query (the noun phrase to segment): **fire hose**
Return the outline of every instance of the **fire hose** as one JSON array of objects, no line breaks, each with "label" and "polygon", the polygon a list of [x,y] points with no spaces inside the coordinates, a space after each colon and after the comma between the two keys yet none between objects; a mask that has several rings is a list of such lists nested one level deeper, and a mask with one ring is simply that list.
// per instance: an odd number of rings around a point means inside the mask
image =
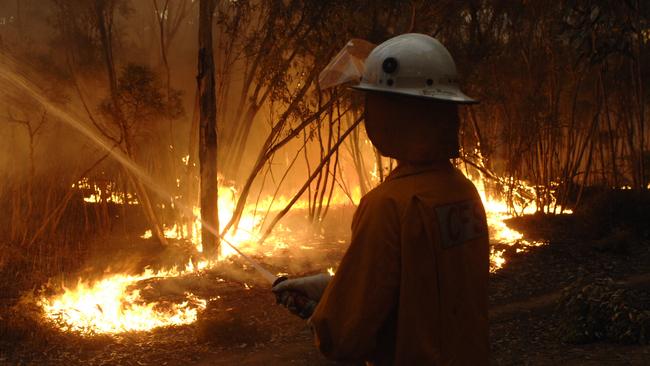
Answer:
[{"label": "fire hose", "polygon": [[[306,319],[310,317],[317,304],[318,303],[298,291],[283,291],[275,293],[276,303],[285,305],[293,313],[304,319]],[[289,279],[286,275],[279,276],[279,277],[273,274],[252,258],[239,250],[236,246],[226,239],[222,237],[221,240],[224,242],[243,258],[251,265],[271,284],[272,288],[280,283]]]}]

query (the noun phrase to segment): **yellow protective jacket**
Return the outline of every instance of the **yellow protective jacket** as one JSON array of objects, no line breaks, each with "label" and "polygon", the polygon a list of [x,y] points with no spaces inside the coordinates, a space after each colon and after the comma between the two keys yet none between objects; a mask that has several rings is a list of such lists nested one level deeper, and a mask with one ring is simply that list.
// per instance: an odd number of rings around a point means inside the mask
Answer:
[{"label": "yellow protective jacket", "polygon": [[397,167],[383,183],[363,197],[353,219],[351,244],[310,320],[319,350],[329,358],[342,361],[365,362],[375,365],[487,365],[489,348],[487,291],[489,268],[488,234],[484,209],[474,185],[449,163],[424,165],[403,164]]}]

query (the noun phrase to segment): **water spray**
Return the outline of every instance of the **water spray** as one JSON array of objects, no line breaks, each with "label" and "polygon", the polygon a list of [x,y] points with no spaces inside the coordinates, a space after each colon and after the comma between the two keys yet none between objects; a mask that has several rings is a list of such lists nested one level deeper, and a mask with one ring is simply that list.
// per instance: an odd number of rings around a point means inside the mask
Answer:
[{"label": "water spray", "polygon": [[[256,261],[244,253],[239,250],[236,246],[229,241],[223,237],[219,239],[227,244],[250,264],[270,283],[274,286],[276,284],[280,282],[279,280],[285,276],[278,277],[273,274]],[[203,222],[201,221],[201,222],[203,226]]]},{"label": "water spray", "polygon": [[[192,208],[185,205],[181,202],[177,202],[174,198],[174,196],[156,182],[138,166],[139,165],[123,153],[113,147],[86,125],[80,122],[57,106],[53,104],[37,91],[36,86],[32,85],[26,78],[17,73],[9,71],[5,67],[0,69],[0,77],[6,80],[11,84],[27,93],[57,118],[87,137],[98,146],[105,150],[127,169],[134,174],[148,187],[161,197],[171,199],[182,212],[191,217],[195,217]],[[259,263],[239,250],[235,245],[223,237],[219,238],[230,247],[256,269],[267,281],[273,285],[287,279],[285,277],[279,278],[266,269]],[[219,231],[211,225],[203,221],[202,217],[198,217],[201,224],[204,227],[211,233],[218,237],[220,236]],[[6,56],[2,56],[3,63],[6,64]]]}]

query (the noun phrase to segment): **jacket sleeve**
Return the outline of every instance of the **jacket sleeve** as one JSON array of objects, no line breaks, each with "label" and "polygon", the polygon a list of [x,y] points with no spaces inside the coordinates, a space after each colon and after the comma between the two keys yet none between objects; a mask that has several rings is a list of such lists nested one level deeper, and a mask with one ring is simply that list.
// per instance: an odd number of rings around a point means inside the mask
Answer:
[{"label": "jacket sleeve", "polygon": [[368,195],[361,201],[353,219],[351,243],[339,266],[335,275],[322,297],[310,321],[320,351],[328,358],[344,361],[361,361],[371,359],[380,347],[380,334],[397,305],[400,279],[400,229],[398,208],[390,199]]}]

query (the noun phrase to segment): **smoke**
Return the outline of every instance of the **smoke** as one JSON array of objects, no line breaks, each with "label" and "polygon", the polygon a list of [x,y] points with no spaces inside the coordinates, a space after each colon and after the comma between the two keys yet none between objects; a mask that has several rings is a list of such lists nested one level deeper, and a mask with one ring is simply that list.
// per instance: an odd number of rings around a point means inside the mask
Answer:
[{"label": "smoke", "polygon": [[[69,54],[58,29],[40,17],[31,19],[23,34],[15,35],[12,47],[0,47],[0,76],[4,81],[0,96],[0,118],[6,117],[0,124],[0,174],[6,188],[31,185],[48,188],[54,186],[67,191],[92,166],[114,148],[112,142],[100,133],[97,125],[110,129],[100,107],[109,94],[105,69],[101,57],[80,60]],[[85,177],[110,182],[117,181],[123,164],[146,181],[167,200],[176,187],[177,179],[185,179],[183,167],[173,169],[161,162],[171,155],[178,160],[185,155],[189,141],[190,120],[193,114],[196,65],[196,30],[190,15],[187,19],[189,26],[181,27],[169,56],[171,85],[182,92],[182,101],[187,114],[174,122],[163,119],[147,125],[147,134],[137,136],[138,159],[135,163],[117,153],[94,167]],[[311,224],[319,219],[301,208],[285,218],[262,248],[255,248],[253,242],[249,251],[277,270],[295,273],[327,267],[330,262],[328,249],[321,250],[320,242],[332,243],[331,249],[340,247],[347,238],[348,221],[328,227],[329,219],[336,215],[332,208],[327,221]],[[266,170],[261,173],[248,199],[263,201],[276,193],[290,198],[320,159],[327,148],[328,140],[319,133],[328,134],[326,121],[319,121],[315,126],[277,152]],[[158,56],[157,31],[151,24],[149,4],[134,2],[129,18],[119,15],[115,20],[115,52],[118,74],[129,62],[149,66],[163,84],[166,71]],[[240,175],[245,177],[268,133],[269,123],[276,121],[283,106],[275,100],[277,109],[265,104],[258,113],[239,167]],[[345,154],[340,154],[338,177],[330,176],[328,185],[320,190],[335,190],[342,198],[332,206],[357,199],[359,194],[349,200],[341,193],[342,185],[358,186],[352,160]],[[188,258],[194,253],[165,252],[160,259],[151,260],[154,248],[144,248],[150,263],[161,266],[180,265],[174,258]],[[110,271],[136,272],[142,269],[145,261],[119,257],[119,268],[112,264]],[[99,276],[108,269],[109,263],[99,260],[89,262],[87,271]],[[230,99],[225,98],[226,105],[239,95],[240,82],[234,81]],[[29,58],[26,45],[18,41],[32,36],[35,45]],[[345,228],[344,234],[331,234],[339,228]],[[336,131],[329,130],[329,136],[335,141]],[[281,178],[287,169],[292,171],[285,179]],[[35,202],[40,205],[47,199],[40,197]],[[117,243],[110,243],[109,248],[121,248]],[[315,192],[309,192],[311,200],[316,201]],[[320,195],[320,201],[328,201],[327,195]],[[37,35],[29,33],[37,29],[43,31]],[[236,180],[230,183],[236,186],[243,182]],[[50,4],[48,12],[57,14]],[[229,109],[232,115],[236,108],[233,104]],[[296,116],[291,123],[296,124],[300,120]],[[83,44],[85,39],[72,39]],[[108,237],[98,241],[119,239]],[[306,144],[305,152],[299,149]],[[143,244],[136,240],[133,245]],[[276,213],[271,211],[269,219]]]}]

